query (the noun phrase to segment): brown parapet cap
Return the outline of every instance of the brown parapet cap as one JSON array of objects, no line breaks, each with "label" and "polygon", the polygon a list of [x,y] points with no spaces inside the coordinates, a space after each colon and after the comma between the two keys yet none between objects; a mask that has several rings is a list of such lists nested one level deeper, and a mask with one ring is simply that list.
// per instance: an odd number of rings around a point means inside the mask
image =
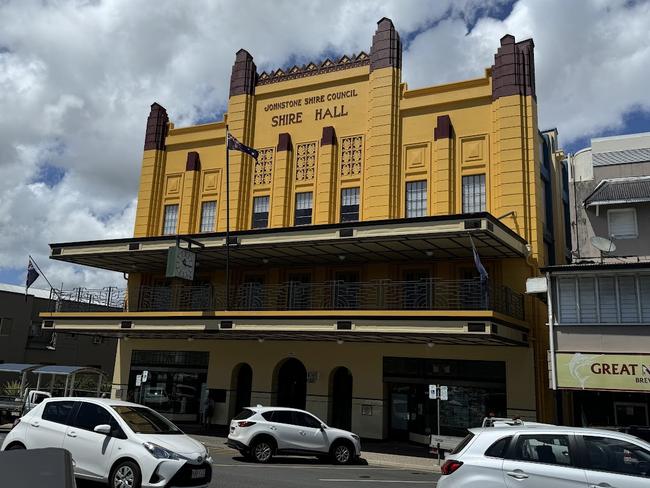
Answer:
[{"label": "brown parapet cap", "polygon": [[387,67],[402,68],[402,45],[399,35],[390,19],[384,17],[377,23],[378,27],[373,37],[372,46],[370,52],[370,71],[381,68]]},{"label": "brown parapet cap", "polygon": [[336,145],[337,142],[335,130],[333,126],[325,126],[322,130],[321,146],[332,145]]},{"label": "brown parapet cap", "polygon": [[195,151],[190,151],[192,152],[188,152],[186,166],[186,171],[200,171],[201,167],[199,153]]},{"label": "brown parapet cap", "polygon": [[168,130],[169,118],[165,108],[158,103],[154,102],[151,106],[150,113],[148,117],[145,135],[144,150],[165,150],[165,140]]},{"label": "brown parapet cap", "polygon": [[434,141],[441,139],[451,139],[453,134],[453,127],[451,123],[450,115],[441,115],[437,117],[437,124],[434,130]]},{"label": "brown parapet cap", "polygon": [[240,49],[236,54],[235,62],[232,68],[230,86],[230,97],[244,94],[253,95],[255,91],[255,87],[257,80],[256,66],[251,55],[245,49]]},{"label": "brown parapet cap", "polygon": [[495,100],[503,96],[518,95],[536,97],[534,57],[534,43],[532,39],[527,39],[516,43],[514,36],[507,34],[501,38],[500,45],[494,57],[494,63],[491,68],[492,84],[492,99]]},{"label": "brown parapet cap", "polygon": [[278,139],[277,150],[278,152],[285,151],[289,151],[293,148],[292,147],[291,137],[289,133],[280,133]]}]

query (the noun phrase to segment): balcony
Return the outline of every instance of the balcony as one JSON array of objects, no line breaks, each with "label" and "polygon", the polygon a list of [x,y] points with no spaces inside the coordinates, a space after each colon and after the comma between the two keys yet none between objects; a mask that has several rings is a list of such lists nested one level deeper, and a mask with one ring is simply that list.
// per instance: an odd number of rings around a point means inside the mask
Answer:
[{"label": "balcony", "polygon": [[211,311],[220,310],[243,311],[358,310],[427,310],[448,311],[491,310],[520,320],[524,319],[523,296],[504,286],[481,282],[479,279],[455,280],[426,279],[417,281],[403,281],[381,280],[362,282],[333,281],[314,283],[290,282],[271,284],[245,283],[231,287],[229,300],[226,300],[226,291],[223,285],[204,284],[200,285],[141,286],[136,296],[127,307],[125,291],[114,288],[107,288],[100,290],[77,289],[73,290],[55,290],[57,297],[56,312],[82,312],[115,311],[144,312]]}]

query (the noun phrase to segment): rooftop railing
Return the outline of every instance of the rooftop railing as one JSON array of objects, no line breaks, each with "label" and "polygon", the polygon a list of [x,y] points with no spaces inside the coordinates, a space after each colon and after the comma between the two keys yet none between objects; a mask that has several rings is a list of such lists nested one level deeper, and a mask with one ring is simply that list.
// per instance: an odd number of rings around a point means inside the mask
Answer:
[{"label": "rooftop railing", "polygon": [[[275,284],[247,283],[231,286],[228,309],[236,311],[278,310],[493,310],[520,319],[524,318],[523,295],[515,292],[506,286],[484,282],[479,279],[457,280],[424,279],[416,281],[403,281],[381,280],[362,282],[331,281],[314,283],[288,282]],[[227,306],[225,286],[216,284],[178,284],[169,286],[140,286],[137,296],[132,296],[128,311],[204,311],[225,310]],[[82,289],[60,292],[61,299],[57,303],[57,311],[96,311],[127,310],[124,290],[110,288],[99,290]]]}]

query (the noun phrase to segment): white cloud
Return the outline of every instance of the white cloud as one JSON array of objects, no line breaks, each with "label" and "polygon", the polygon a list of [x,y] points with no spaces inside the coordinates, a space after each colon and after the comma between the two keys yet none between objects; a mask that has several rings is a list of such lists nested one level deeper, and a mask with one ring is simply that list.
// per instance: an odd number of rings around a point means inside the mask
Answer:
[{"label": "white cloud", "polygon": [[[222,111],[227,101],[229,78],[235,52],[243,46],[252,53],[260,71],[316,59],[330,53],[347,54],[369,49],[376,23],[383,15],[393,19],[403,38],[410,41],[404,57],[404,80],[414,87],[478,76],[490,65],[500,37],[508,31],[521,38],[533,35],[536,45],[537,79],[541,126],[558,126],[565,141],[621,123],[622,114],[634,107],[647,107],[645,88],[649,73],[648,3],[627,5],[623,0],[591,2],[520,0],[507,20],[480,18],[469,34],[465,22],[504,4],[504,0],[313,1],[309,0],[246,1],[134,2],[130,0],[49,2],[23,0],[0,2],[0,229],[4,241],[0,253],[0,270],[22,268],[30,252],[53,281],[70,285],[98,286],[122,283],[122,277],[88,268],[80,268],[48,260],[50,242],[57,242],[131,236],[145,125],[150,103],[156,101],[165,106],[178,127]],[[61,168],[65,176],[53,185],[38,181],[45,165]]]}]

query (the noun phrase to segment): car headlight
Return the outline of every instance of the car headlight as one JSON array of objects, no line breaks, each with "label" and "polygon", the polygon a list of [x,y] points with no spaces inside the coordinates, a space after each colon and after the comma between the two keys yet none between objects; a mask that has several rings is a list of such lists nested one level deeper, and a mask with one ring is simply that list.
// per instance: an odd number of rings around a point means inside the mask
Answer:
[{"label": "car headlight", "polygon": [[142,445],[157,459],[161,459],[180,460],[181,456],[167,449],[150,442],[146,442]]}]

